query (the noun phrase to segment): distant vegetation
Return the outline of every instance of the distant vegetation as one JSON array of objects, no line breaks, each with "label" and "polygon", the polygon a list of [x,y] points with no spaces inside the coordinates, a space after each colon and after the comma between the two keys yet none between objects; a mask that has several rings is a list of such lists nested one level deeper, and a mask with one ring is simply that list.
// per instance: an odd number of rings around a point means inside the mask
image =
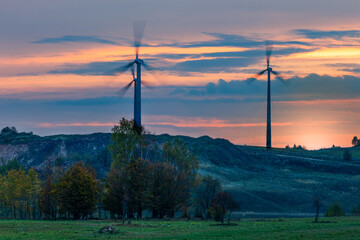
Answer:
[{"label": "distant vegetation", "polygon": [[[184,136],[150,135],[144,128],[139,136],[132,128],[133,122],[123,119],[113,129],[112,134],[70,135],[61,135],[41,137],[28,133],[20,133],[13,127],[5,127],[0,134],[1,149],[10,149],[10,154],[6,155],[8,151],[2,153],[7,159],[0,159],[0,217],[20,219],[106,219],[110,218],[119,219],[125,222],[129,219],[158,218],[172,218],[176,217],[206,219],[215,219],[221,222],[230,221],[232,216],[240,218],[238,211],[271,211],[285,212],[294,209],[308,213],[314,211],[315,223],[329,205],[337,201],[344,206],[347,212],[357,216],[359,206],[355,206],[360,200],[352,193],[358,184],[360,152],[358,148],[345,148],[335,147],[327,149],[309,150],[300,145],[284,148],[274,148],[269,150],[259,147],[237,146],[224,139],[213,139],[209,137],[192,138]],[[319,193],[318,202],[314,197],[313,192]],[[13,149],[20,149],[21,154],[17,154]],[[329,209],[329,216],[335,211]]]},{"label": "distant vegetation", "polygon": [[19,133],[15,127],[6,127],[2,129],[0,133],[0,144],[12,143],[23,143],[28,142],[37,138],[39,138],[40,137],[35,135],[31,132],[28,133],[24,132]]},{"label": "distant vegetation", "polygon": [[351,215],[356,216],[360,216],[360,203],[356,205],[357,206],[353,208],[351,214]]},{"label": "distant vegetation", "polygon": [[[292,149],[306,150],[306,147],[304,146],[294,144],[292,148]],[[285,148],[286,149],[291,149],[291,148],[288,144]]]},{"label": "distant vegetation", "polygon": [[343,208],[340,204],[336,202],[332,205],[330,205],[324,215],[327,217],[336,217],[345,216],[345,212]]},{"label": "distant vegetation", "polygon": [[[94,157],[86,157],[78,155],[69,156],[73,164],[65,172],[64,159],[58,157],[54,160],[49,159],[45,162],[44,171],[39,173],[31,168],[27,170],[15,159],[7,162],[3,161],[0,170],[0,213],[3,218],[22,219],[57,219],[121,218],[124,223],[126,219],[143,219],[143,213],[149,212],[148,217],[157,218],[173,218],[179,212],[184,218],[197,217],[205,219],[213,217],[217,220],[223,222],[226,214],[230,222],[231,213],[239,209],[238,204],[233,198],[231,194],[223,191],[219,181],[209,176],[202,177],[196,173],[200,162],[185,146],[183,142],[177,139],[171,142],[166,142],[160,146],[153,143],[146,130],[142,129],[140,134],[133,128],[134,122],[123,119],[112,130],[111,142],[108,148],[112,159],[110,171],[105,179],[97,179],[95,170],[86,164],[93,164],[97,161],[107,161],[108,155],[102,152]],[[6,127],[1,132],[1,139],[6,142],[22,139],[34,135],[30,133],[18,133],[16,129]]]},{"label": "distant vegetation", "polygon": [[360,138],[359,140],[357,136],[353,136],[355,137],[352,139],[352,145],[355,147],[360,146]]}]

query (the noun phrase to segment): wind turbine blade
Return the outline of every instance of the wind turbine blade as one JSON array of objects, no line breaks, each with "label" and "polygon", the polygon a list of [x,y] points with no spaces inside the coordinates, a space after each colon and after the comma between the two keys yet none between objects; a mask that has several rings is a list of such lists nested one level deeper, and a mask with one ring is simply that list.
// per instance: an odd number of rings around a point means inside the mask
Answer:
[{"label": "wind turbine blade", "polygon": [[254,76],[255,79],[262,75],[263,74],[268,70],[266,69],[258,73]]},{"label": "wind turbine blade", "polygon": [[153,89],[154,88],[154,84],[153,86],[150,82],[142,80],[141,79],[141,84],[143,84],[146,88]]},{"label": "wind turbine blade", "polygon": [[141,64],[149,71],[159,71],[159,70],[151,66],[143,61],[142,62]]},{"label": "wind turbine blade", "polygon": [[264,70],[256,74],[252,77],[247,80],[246,81],[247,84],[249,84],[253,83],[256,79],[267,71],[267,69]]},{"label": "wind turbine blade", "polygon": [[266,53],[267,63],[269,66],[271,56],[272,54],[273,46],[273,42],[270,41],[266,41],[265,43],[266,49]]},{"label": "wind turbine blade", "polygon": [[133,78],[134,80],[135,78],[135,69],[133,64],[131,67],[131,71]]},{"label": "wind turbine blade", "polygon": [[111,71],[110,72],[110,73],[115,74],[120,74],[124,72],[134,65],[135,62],[133,62],[135,61],[131,62],[127,64],[124,66],[122,66]]},{"label": "wind turbine blade", "polygon": [[275,76],[276,74],[277,79],[282,82],[285,86],[287,86],[287,82],[285,81],[283,77],[279,72],[271,70],[271,71]]},{"label": "wind turbine blade", "polygon": [[129,84],[119,90],[116,94],[116,96],[117,94],[119,98],[120,96],[120,98],[124,96],[127,91],[131,86],[134,81],[133,79]]},{"label": "wind turbine blade", "polygon": [[248,79],[244,82],[249,85],[255,81],[257,79],[253,77]]},{"label": "wind turbine blade", "polygon": [[145,27],[145,21],[134,21],[133,24],[134,43],[134,45],[136,53],[137,58],[139,53],[139,48],[140,48],[143,35]]},{"label": "wind turbine blade", "polygon": [[148,72],[152,78],[155,82],[158,82],[159,79],[161,79],[161,73],[159,68],[152,67],[152,66],[148,64],[143,61],[142,60],[141,65],[147,70],[147,74]]}]

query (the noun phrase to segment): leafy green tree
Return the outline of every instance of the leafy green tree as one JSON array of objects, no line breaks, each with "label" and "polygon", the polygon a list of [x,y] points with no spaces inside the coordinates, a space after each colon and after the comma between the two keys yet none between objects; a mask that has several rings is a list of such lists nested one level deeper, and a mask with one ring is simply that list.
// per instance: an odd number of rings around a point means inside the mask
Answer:
[{"label": "leafy green tree", "polygon": [[20,165],[17,159],[18,158],[15,158],[6,162],[5,161],[3,158],[0,158],[0,160],[2,164],[0,167],[0,174],[3,175],[7,173],[8,171],[13,170],[18,170],[24,167]]},{"label": "leafy green tree", "polygon": [[[191,204],[190,193],[195,185],[196,175],[197,170],[199,166],[199,162],[197,158],[188,150],[183,142],[179,139],[175,139],[175,141],[171,142],[167,142],[163,144],[162,149],[162,161],[170,164],[174,167],[173,176],[175,180],[173,183],[176,184],[186,184],[183,186],[176,186],[174,187],[181,190],[180,192],[184,191],[183,194],[179,194],[181,201],[181,207],[184,213],[184,217],[187,217],[187,211]],[[169,215],[174,216],[174,212]],[[183,202],[183,197],[186,199]]]},{"label": "leafy green tree", "polygon": [[112,168],[109,173],[106,183],[103,203],[105,209],[110,211],[112,216],[116,215],[124,220],[125,220],[127,212],[127,206],[129,205],[128,192],[127,178],[126,173],[124,169]]},{"label": "leafy green tree", "polygon": [[174,217],[176,211],[183,207],[186,203],[189,198],[189,191],[191,184],[189,179],[184,172],[176,168],[172,164],[161,162],[158,162],[151,164],[150,169],[148,182],[149,182],[148,190],[146,199],[148,208],[151,210],[154,218],[162,218],[165,216]]},{"label": "leafy green tree", "polygon": [[[146,161],[149,150],[150,142],[150,138],[144,128],[140,128],[140,132],[134,128],[134,121],[129,121],[123,118],[118,125],[114,126],[111,142],[109,148],[113,161],[110,169],[120,169],[124,183],[122,183],[123,193],[119,196],[115,196],[111,187],[119,187],[114,184],[110,184],[114,180],[108,179],[106,194],[106,204],[108,209],[117,207],[112,206],[114,199],[127,199],[126,201],[122,201],[126,206],[127,217],[132,218],[135,211],[138,218],[142,218],[142,211],[146,208],[150,208],[153,212],[153,216],[162,217],[166,215],[173,217],[176,210],[187,205],[198,165],[198,160],[188,151],[183,143],[178,140],[172,143],[168,142],[163,145],[161,163],[152,163]],[[123,206],[118,206],[114,212],[119,212],[124,210]],[[155,184],[160,180],[160,184]],[[160,199],[157,203],[156,199]]]},{"label": "leafy green tree", "polygon": [[191,180],[195,180],[194,179],[196,175],[196,172],[199,166],[199,162],[197,158],[187,149],[183,142],[179,139],[175,139],[175,141],[173,142],[167,142],[163,144],[162,152],[163,156],[162,157],[164,162],[170,163],[171,164],[176,168],[182,171],[187,175],[189,176]]},{"label": "leafy green tree", "polygon": [[5,175],[0,175],[0,199],[2,207],[8,209],[7,213],[10,213],[12,218],[30,219],[31,218],[35,219],[36,215],[37,207],[37,197],[39,186],[39,182],[37,174],[35,170],[31,168],[28,172],[21,168],[20,170],[13,169],[9,170]]},{"label": "leafy green tree", "polygon": [[111,168],[118,168],[125,167],[129,163],[132,158],[136,159],[141,157],[141,149],[143,141],[144,141],[145,129],[141,127],[140,134],[134,127],[134,120],[129,121],[123,118],[119,121],[119,125],[115,125],[112,129],[112,133],[111,140],[109,147],[108,147],[111,154],[113,160]]},{"label": "leafy green tree", "polygon": [[95,210],[98,191],[97,181],[95,177],[95,171],[91,168],[86,166],[81,162],[79,162],[69,168],[59,180],[56,184],[55,188],[55,192],[57,197],[57,203],[59,204],[60,210],[70,213],[74,219],[84,218]]},{"label": "leafy green tree", "polygon": [[54,162],[54,165],[49,157],[46,161],[46,164],[43,175],[44,180],[42,181],[40,185],[39,196],[39,208],[41,213],[45,215],[45,219],[52,219],[50,218],[56,219],[56,206],[55,183],[56,177],[59,173],[59,171]]},{"label": "leafy green tree", "polygon": [[137,218],[140,219],[142,218],[142,212],[145,206],[145,197],[147,190],[148,181],[149,167],[150,162],[139,158],[137,160],[131,159],[125,170],[126,171],[127,179],[128,190],[129,204],[130,209],[137,212]]},{"label": "leafy green tree", "polygon": [[204,218],[207,219],[210,217],[209,210],[210,207],[212,202],[216,196],[221,190],[221,185],[218,179],[216,179],[209,175],[202,177],[199,183],[196,187],[194,191],[194,195],[193,198],[195,206],[197,206],[202,212]]},{"label": "leafy green tree", "polygon": [[324,215],[326,216],[324,217],[332,217],[345,216],[345,213],[343,207],[337,202],[332,205],[330,205]]},{"label": "leafy green tree", "polygon": [[149,161],[145,161],[140,158],[136,160],[132,158],[126,167],[120,169],[116,168],[112,168],[108,176],[105,193],[105,198],[104,202],[106,209],[111,211],[113,213],[124,218],[125,212],[129,218],[132,218],[134,211],[137,213],[137,218],[142,218],[142,213],[145,208],[145,197],[147,192],[148,182]]},{"label": "leafy green tree", "polygon": [[167,173],[167,169],[166,169],[169,165],[162,163],[161,163],[156,162],[151,164],[149,168],[148,181],[148,190],[146,194],[146,200],[147,208],[151,210],[152,212],[152,217],[155,218],[159,218],[159,214],[161,209],[162,209],[162,197],[163,197],[165,193],[163,185],[164,184],[165,176]]}]

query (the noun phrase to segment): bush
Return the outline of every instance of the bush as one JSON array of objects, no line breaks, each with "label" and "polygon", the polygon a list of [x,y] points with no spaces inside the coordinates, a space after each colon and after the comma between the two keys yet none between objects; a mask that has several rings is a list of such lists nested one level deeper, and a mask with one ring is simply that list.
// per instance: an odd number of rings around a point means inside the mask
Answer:
[{"label": "bush", "polygon": [[228,220],[230,223],[231,214],[233,211],[238,210],[240,209],[240,205],[234,200],[232,195],[230,193],[226,192],[219,192],[214,199],[209,210],[210,214],[211,214],[215,221],[219,221],[224,224],[224,219],[226,214],[229,213]]},{"label": "bush", "polygon": [[360,216],[360,203],[358,203],[357,206],[352,209],[352,211],[351,215],[354,216]]},{"label": "bush", "polygon": [[333,203],[335,204],[329,206],[325,214],[325,217],[332,217],[345,216],[345,214],[344,210],[340,204],[336,202],[337,203]]}]

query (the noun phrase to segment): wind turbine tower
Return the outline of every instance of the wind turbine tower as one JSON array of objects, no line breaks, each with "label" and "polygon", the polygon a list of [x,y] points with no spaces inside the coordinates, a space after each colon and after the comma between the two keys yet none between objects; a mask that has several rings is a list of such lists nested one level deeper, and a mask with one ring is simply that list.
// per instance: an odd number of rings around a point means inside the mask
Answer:
[{"label": "wind turbine tower", "polygon": [[272,147],[271,126],[271,73],[272,73],[277,76],[280,81],[285,84],[285,82],[279,73],[273,70],[270,66],[270,60],[272,52],[272,43],[270,42],[266,42],[266,56],[267,68],[264,70],[256,74],[255,78],[252,79],[250,83],[254,81],[258,77],[267,72],[268,77],[267,80],[267,110],[266,131],[266,148],[270,149]]}]

